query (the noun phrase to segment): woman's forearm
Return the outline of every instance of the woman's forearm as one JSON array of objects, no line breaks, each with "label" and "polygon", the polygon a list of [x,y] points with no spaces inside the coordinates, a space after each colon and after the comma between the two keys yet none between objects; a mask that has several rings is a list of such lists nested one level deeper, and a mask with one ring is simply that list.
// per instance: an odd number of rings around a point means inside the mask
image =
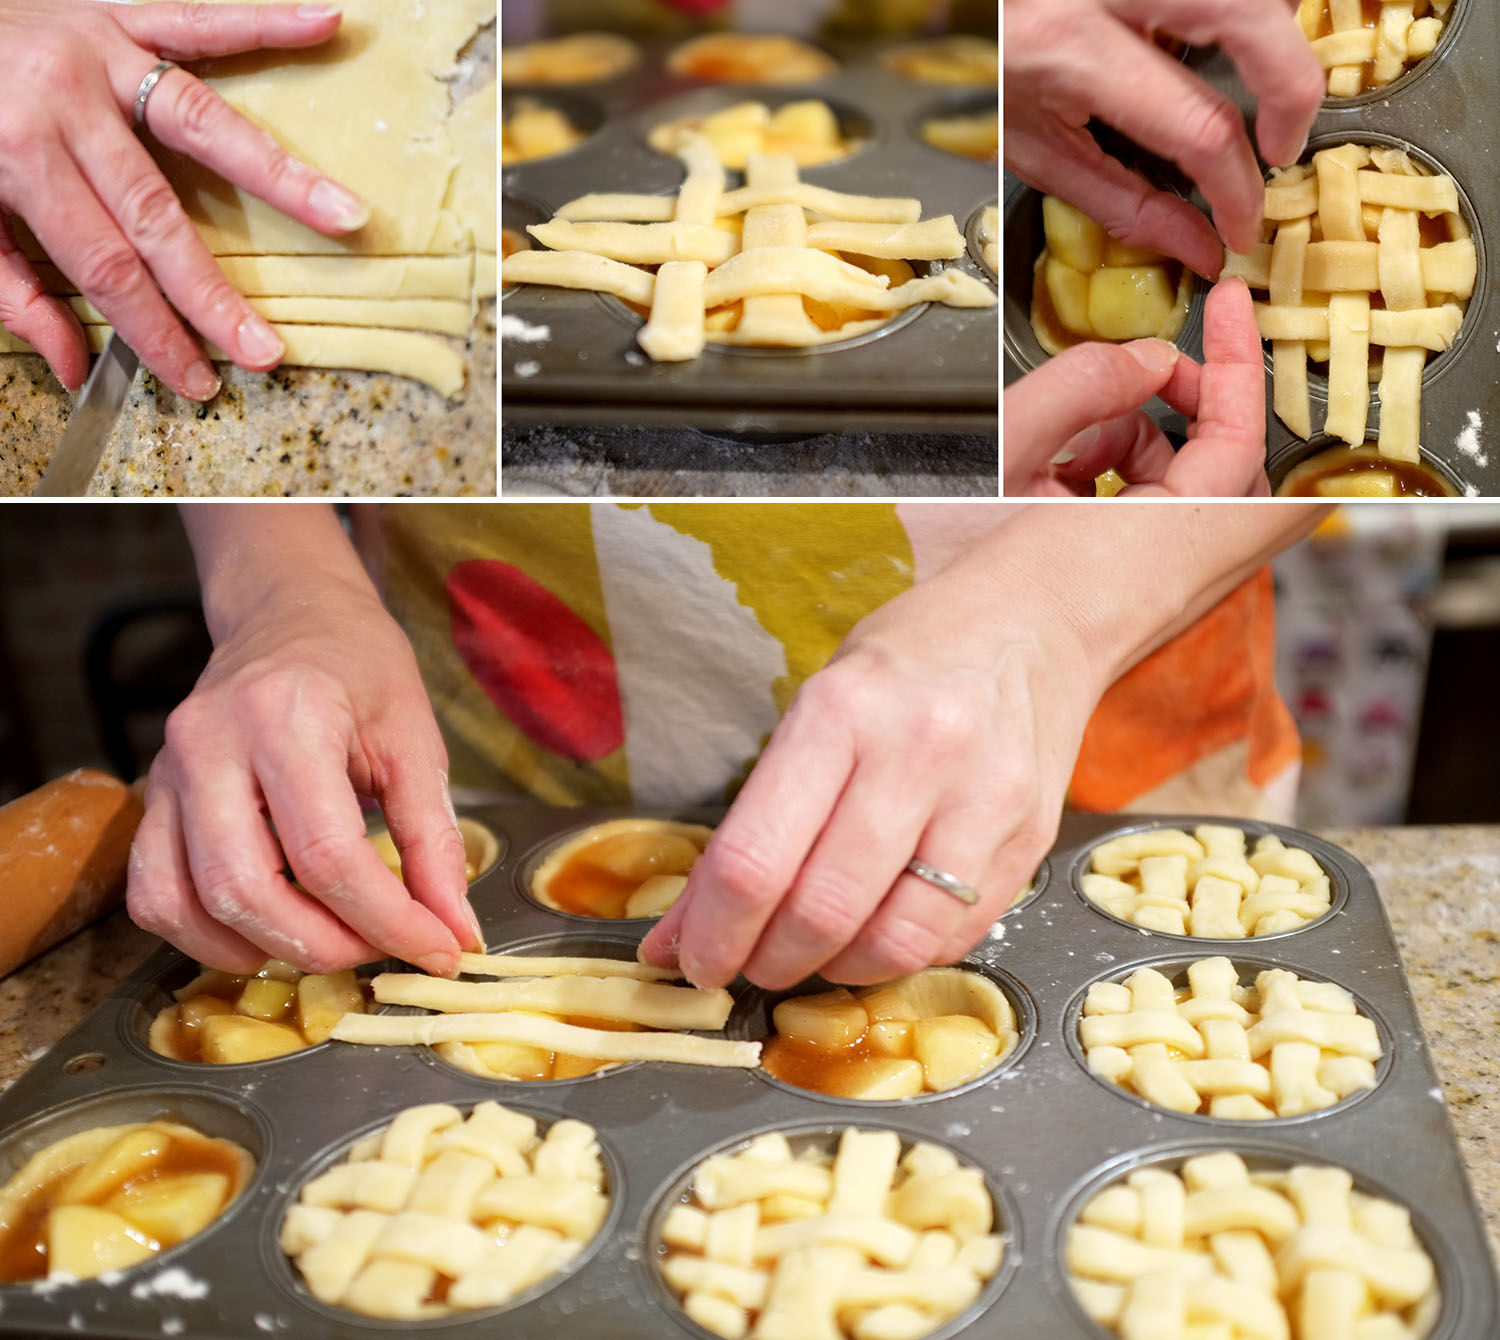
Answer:
[{"label": "woman's forearm", "polygon": [[374,589],[331,505],[193,504],[179,510],[196,559],[208,627],[217,644],[254,611],[272,604],[343,592],[375,597]]}]

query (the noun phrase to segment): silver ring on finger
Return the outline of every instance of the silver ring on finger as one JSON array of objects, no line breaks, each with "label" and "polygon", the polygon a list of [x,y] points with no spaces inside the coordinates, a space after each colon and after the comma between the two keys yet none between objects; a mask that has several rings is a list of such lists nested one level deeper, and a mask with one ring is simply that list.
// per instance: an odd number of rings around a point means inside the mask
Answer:
[{"label": "silver ring on finger", "polygon": [[907,871],[918,878],[950,895],[967,905],[975,905],[979,900],[979,894],[976,889],[949,873],[914,857],[906,866]]},{"label": "silver ring on finger", "polygon": [[144,127],[147,105],[151,95],[164,75],[169,71],[180,68],[175,62],[164,60],[153,67],[141,82],[134,104],[134,123],[136,127]]}]

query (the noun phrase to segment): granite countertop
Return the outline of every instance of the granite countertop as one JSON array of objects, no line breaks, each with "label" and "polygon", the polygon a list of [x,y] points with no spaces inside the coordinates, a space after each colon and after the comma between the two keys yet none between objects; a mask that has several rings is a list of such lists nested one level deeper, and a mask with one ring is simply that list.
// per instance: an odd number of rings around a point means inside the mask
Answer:
[{"label": "granite countertop", "polygon": [[504,496],[639,497],[687,496],[770,497],[996,497],[999,491],[998,442],[994,435],[950,435],[907,433],[828,433],[807,437],[721,434],[684,428],[507,426],[502,437],[502,489]]},{"label": "granite countertop", "polygon": [[[1500,827],[1446,827],[1333,830],[1320,834],[1350,852],[1371,870],[1387,907],[1478,1202],[1485,1217],[1492,1253],[1500,1260],[1500,1124],[1500,884]],[[156,938],[139,930],[120,912],[73,937],[0,983],[0,1089],[4,1088],[87,1014],[158,945]]]}]

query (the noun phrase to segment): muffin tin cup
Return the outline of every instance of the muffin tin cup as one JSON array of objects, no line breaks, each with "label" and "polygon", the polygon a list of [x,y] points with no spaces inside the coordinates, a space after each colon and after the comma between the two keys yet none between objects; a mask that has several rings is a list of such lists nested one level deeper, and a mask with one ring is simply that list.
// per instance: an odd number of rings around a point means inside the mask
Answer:
[{"label": "muffin tin cup", "polygon": [[[1325,99],[1312,125],[1309,142],[1313,147],[1344,141],[1395,144],[1414,148],[1420,157],[1440,164],[1454,179],[1467,210],[1480,258],[1480,276],[1452,349],[1430,360],[1422,378],[1421,443],[1424,452],[1478,495],[1500,495],[1500,361],[1494,307],[1485,276],[1488,227],[1500,211],[1500,178],[1496,175],[1491,147],[1500,133],[1500,98],[1494,93],[1500,60],[1500,8],[1460,0],[1436,51],[1391,85],[1353,99]],[[1253,141],[1255,103],[1222,50],[1193,49],[1188,62],[1193,72],[1234,101],[1245,117]],[[1267,370],[1265,403],[1268,458],[1301,441],[1274,414],[1271,377]],[[1155,401],[1146,410],[1170,431],[1181,431],[1183,419]],[[1327,389],[1319,396],[1311,369],[1313,433],[1321,434]],[[1478,414],[1479,452],[1465,452],[1458,444]],[[1380,423],[1373,388],[1367,434],[1373,440]],[[1007,354],[1004,374],[1007,385],[1025,370]],[[1006,251],[1006,265],[1029,268],[1035,259]],[[1007,173],[1006,195],[1025,188]],[[1191,201],[1206,212],[1206,203],[1196,191]],[[1201,359],[1201,346],[1184,350]]]},{"label": "muffin tin cup", "polygon": [[[320,1161],[414,1103],[498,1100],[550,1121],[567,1115],[597,1126],[617,1186],[611,1224],[590,1256],[563,1280],[508,1307],[443,1323],[444,1336],[510,1334],[541,1340],[577,1336],[646,1340],[697,1334],[655,1280],[653,1221],[670,1192],[706,1155],[764,1132],[894,1127],[906,1138],[934,1140],[981,1170],[1004,1205],[1007,1261],[991,1304],[937,1333],[973,1340],[1009,1333],[1087,1340],[1100,1336],[1072,1304],[1057,1247],[1068,1207],[1106,1170],[1188,1148],[1229,1147],[1346,1166],[1362,1184],[1412,1208],[1444,1281],[1444,1312],[1430,1340],[1474,1340],[1500,1329],[1500,1292],[1448,1117],[1376,888],[1367,872],[1345,853],[1304,833],[1274,829],[1312,853],[1346,889],[1339,911],[1298,933],[1235,944],[1150,934],[1094,911],[1076,890],[1075,872],[1083,855],[1105,837],[1156,822],[1191,826],[1197,819],[1068,815],[1036,898],[1006,916],[966,961],[994,974],[1035,1009],[1036,1035],[979,1084],[894,1111],[774,1085],[751,1071],[643,1063],[588,1082],[492,1082],[426,1059],[422,1047],[324,1046],[295,1063],[184,1068],[123,1045],[122,1019],[149,986],[184,968],[184,957],[165,947],[0,1097],[0,1152],[39,1117],[92,1099],[91,1125],[127,1115],[112,1095],[183,1095],[239,1110],[266,1131],[257,1178],[222,1226],[129,1273],[127,1288],[1,1289],[0,1334],[158,1337],[178,1331],[208,1340],[237,1340],[261,1334],[324,1340],[390,1336],[389,1324],[326,1313],[300,1299],[290,1268],[270,1250],[286,1205]],[[1349,987],[1390,1032],[1391,1068],[1377,1088],[1344,1107],[1276,1126],[1206,1124],[1105,1093],[1068,1047],[1069,1006],[1085,984],[1146,961],[1179,961],[1219,953],[1276,964]],[[560,939],[634,947],[650,923],[588,923],[544,909],[520,896],[515,875],[533,849],[623,811],[506,806],[470,811],[506,839],[506,856],[471,889],[493,952],[557,950]],[[156,1292],[150,1286],[168,1270],[181,1271],[198,1289]],[[666,816],[713,823],[722,811],[678,812]],[[72,1074],[69,1062],[98,1054],[104,1063]]]},{"label": "muffin tin cup", "polygon": [[[919,415],[926,431],[994,431],[1000,357],[996,311],[928,305],[912,319],[892,321],[870,336],[774,357],[745,358],[736,348],[710,345],[697,360],[655,365],[639,350],[630,324],[602,319],[598,294],[519,284],[506,294],[506,312],[552,332],[546,343],[503,345],[501,374],[508,422],[630,421],[633,414],[659,423],[664,413],[681,426],[749,431],[871,431]],[[845,42],[830,47],[842,65],[826,79],[789,86],[706,85],[673,77],[663,67],[670,43],[646,44],[647,58],[629,77],[586,91],[606,112],[606,121],[590,140],[568,154],[504,169],[501,192],[526,198],[551,212],[575,197],[594,192],[676,193],[685,175],[680,161],[651,149],[644,138],[652,127],[689,109],[767,95],[764,100],[819,97],[869,129],[869,142],[841,160],[800,170],[802,181],[855,194],[920,198],[924,219],[951,213],[959,228],[996,195],[997,167],[936,149],[919,138],[918,116],[949,101],[938,87],[906,79],[882,67],[877,57],[890,43]],[[967,252],[943,263],[992,283],[992,275]]]}]

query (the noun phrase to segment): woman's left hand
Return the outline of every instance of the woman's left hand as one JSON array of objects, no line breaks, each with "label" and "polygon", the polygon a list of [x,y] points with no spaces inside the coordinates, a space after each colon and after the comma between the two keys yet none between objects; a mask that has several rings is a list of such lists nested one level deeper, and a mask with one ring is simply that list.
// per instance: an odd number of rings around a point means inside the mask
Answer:
[{"label": "woman's left hand", "polygon": [[[643,959],[664,966],[677,964],[698,987],[723,987],[740,972],[766,990],[784,989],[815,973],[846,983],[879,982],[967,954],[1026,885],[1051,845],[1082,732],[1104,684],[1073,627],[1026,598],[1025,574],[994,561],[961,577],[951,568],[889,602],[857,625],[832,661],[804,684],[674,906],[641,946]],[[914,856],[972,886],[980,896],[973,906],[906,871]]]}]

